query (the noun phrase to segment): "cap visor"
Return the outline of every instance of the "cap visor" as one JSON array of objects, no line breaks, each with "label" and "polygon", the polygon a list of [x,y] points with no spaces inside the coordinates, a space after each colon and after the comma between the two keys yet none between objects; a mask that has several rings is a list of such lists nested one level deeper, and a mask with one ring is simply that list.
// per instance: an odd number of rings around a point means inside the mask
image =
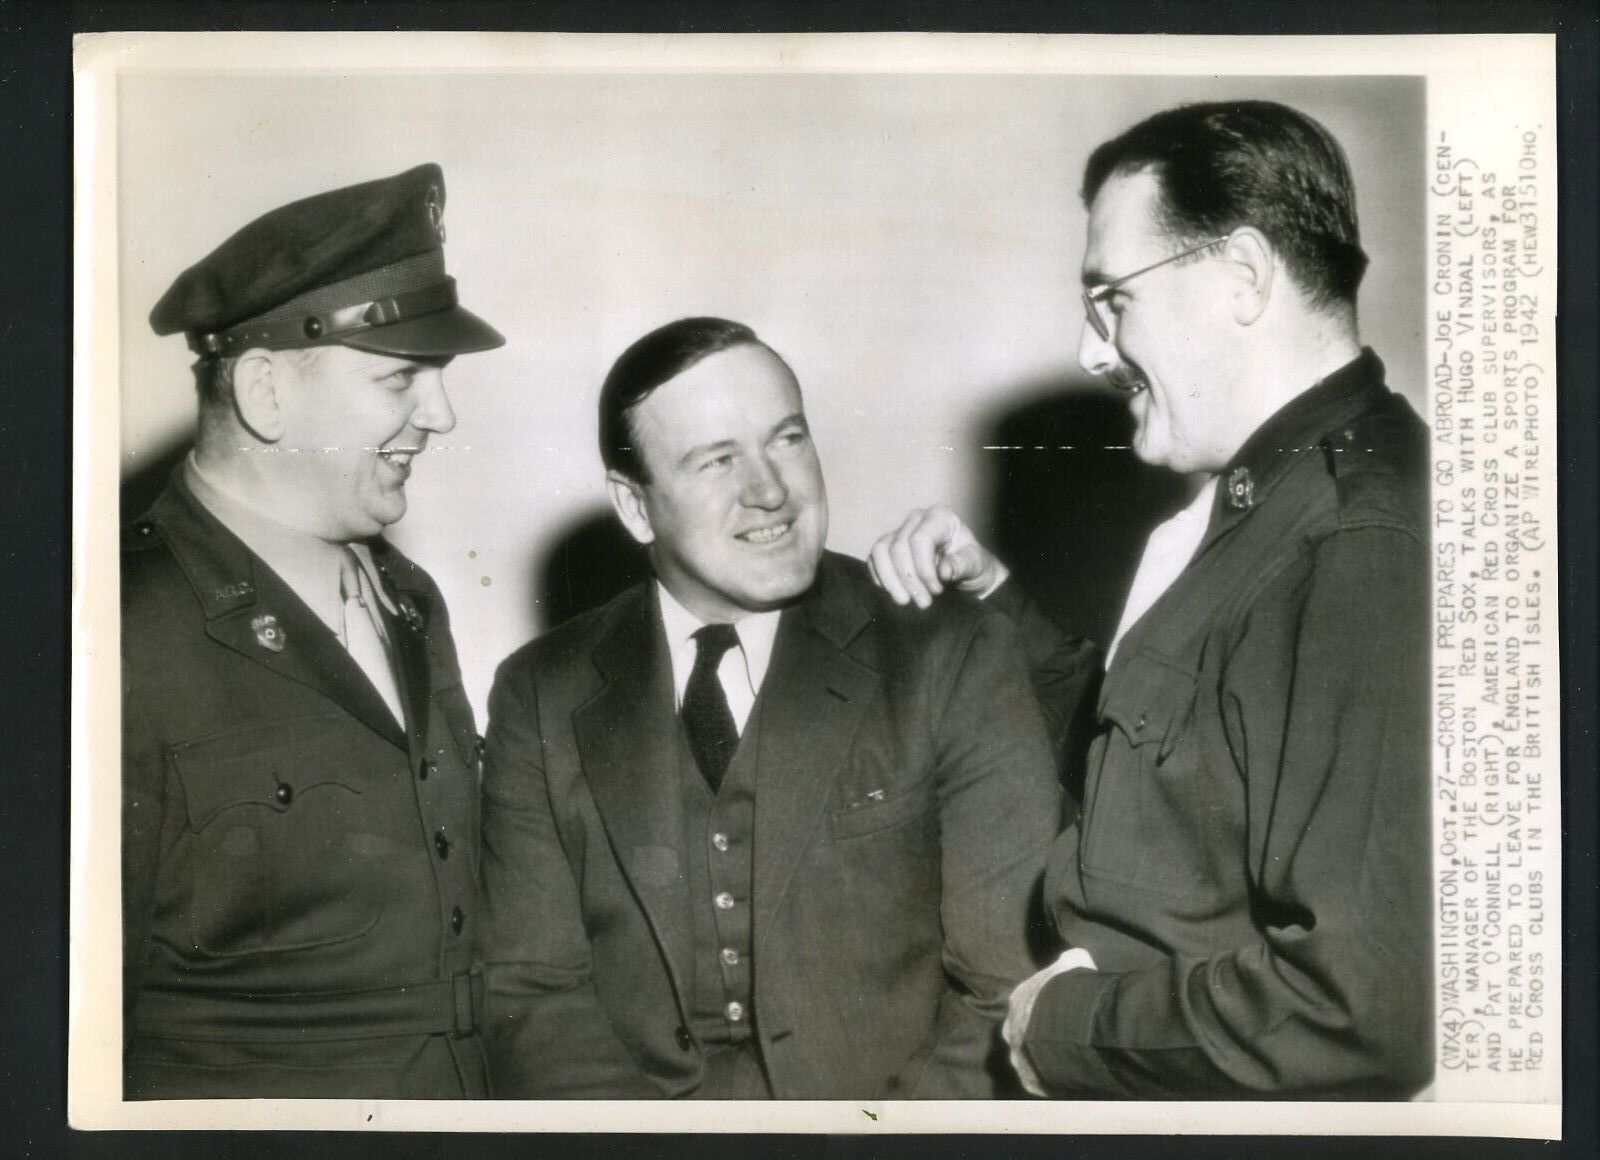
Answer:
[{"label": "cap visor", "polygon": [[485,351],[503,346],[506,340],[498,331],[468,310],[459,306],[360,332],[338,339],[343,345],[370,352],[406,356],[445,356]]}]

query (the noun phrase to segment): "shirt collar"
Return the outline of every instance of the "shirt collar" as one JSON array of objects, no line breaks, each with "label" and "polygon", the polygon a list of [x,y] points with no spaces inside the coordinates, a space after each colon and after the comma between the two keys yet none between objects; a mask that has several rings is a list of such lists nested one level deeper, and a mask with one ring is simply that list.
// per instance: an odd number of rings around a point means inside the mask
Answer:
[{"label": "shirt collar", "polygon": [[[658,579],[656,585],[673,671],[676,696],[680,704],[694,664],[697,648],[692,634],[707,623],[685,608]],[[758,694],[771,660],[782,610],[749,613],[733,623],[739,641],[745,677],[752,697]]]},{"label": "shirt collar", "polygon": [[342,548],[350,546],[387,612],[394,614],[396,609],[385,588],[367,544],[357,542],[345,545],[330,542],[280,523],[228,489],[226,483],[204,469],[191,451],[185,463],[185,481],[195,498],[262,560],[336,635],[343,632],[344,614],[339,582]]}]

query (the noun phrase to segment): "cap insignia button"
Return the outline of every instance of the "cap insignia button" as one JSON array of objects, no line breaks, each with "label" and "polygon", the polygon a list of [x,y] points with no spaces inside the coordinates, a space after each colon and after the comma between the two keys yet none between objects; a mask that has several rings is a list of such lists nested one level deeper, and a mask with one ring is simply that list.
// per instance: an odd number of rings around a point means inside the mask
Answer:
[{"label": "cap insignia button", "polygon": [[1241,511],[1250,509],[1254,503],[1254,482],[1248,468],[1242,466],[1234,469],[1227,478],[1226,491],[1230,506]]},{"label": "cap insignia button", "polygon": [[286,632],[279,624],[275,616],[270,614],[253,617],[250,623],[259,645],[275,653],[281,653],[286,645]]}]

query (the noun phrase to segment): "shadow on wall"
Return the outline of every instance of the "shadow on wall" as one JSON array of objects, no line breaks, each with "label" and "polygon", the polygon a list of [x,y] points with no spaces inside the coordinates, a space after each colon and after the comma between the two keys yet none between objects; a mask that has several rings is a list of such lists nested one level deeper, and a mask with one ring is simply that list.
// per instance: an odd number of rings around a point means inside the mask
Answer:
[{"label": "shadow on wall", "polygon": [[1017,582],[1063,627],[1105,646],[1113,635],[1149,532],[1189,501],[1192,486],[1179,475],[1141,463],[1129,448],[1134,425],[1124,398],[1085,380],[1064,377],[1030,382],[1008,390],[988,393],[1011,401],[985,417],[977,478],[987,497],[987,527],[974,530],[1010,567]]},{"label": "shadow on wall", "polygon": [[546,632],[571,618],[603,604],[650,573],[645,551],[626,533],[609,507],[598,507],[569,525],[554,539],[554,548],[541,550],[533,562],[537,620]]}]

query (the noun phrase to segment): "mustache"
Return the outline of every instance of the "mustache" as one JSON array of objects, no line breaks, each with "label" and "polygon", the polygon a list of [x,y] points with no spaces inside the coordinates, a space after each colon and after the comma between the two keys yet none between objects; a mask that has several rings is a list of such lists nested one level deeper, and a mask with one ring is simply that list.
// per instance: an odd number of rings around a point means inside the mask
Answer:
[{"label": "mustache", "polygon": [[1148,382],[1142,371],[1132,364],[1120,360],[1104,373],[1104,377],[1112,387],[1120,392],[1131,395],[1147,389]]}]

